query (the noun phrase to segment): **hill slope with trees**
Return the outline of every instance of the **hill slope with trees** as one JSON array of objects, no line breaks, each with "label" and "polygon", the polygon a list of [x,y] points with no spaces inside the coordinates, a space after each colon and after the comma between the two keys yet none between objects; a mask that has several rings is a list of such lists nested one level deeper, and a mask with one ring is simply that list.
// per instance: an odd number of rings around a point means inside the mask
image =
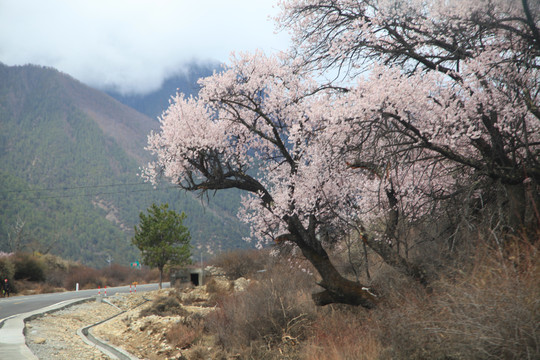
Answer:
[{"label": "hill slope with trees", "polygon": [[137,176],[138,169],[151,158],[144,149],[148,133],[159,124],[155,121],[105,94],[53,69],[29,65],[14,67],[0,66],[0,251],[26,250],[52,253],[88,264],[102,267],[109,260],[121,263],[127,263],[136,259],[139,252],[129,243],[139,213],[154,203],[170,203],[172,208],[187,212],[186,226],[190,228],[195,246],[202,248],[234,248],[245,246],[241,240],[245,232],[234,216],[238,201],[236,196],[230,193],[220,198],[217,206],[203,207],[199,199],[168,186],[155,189]]}]

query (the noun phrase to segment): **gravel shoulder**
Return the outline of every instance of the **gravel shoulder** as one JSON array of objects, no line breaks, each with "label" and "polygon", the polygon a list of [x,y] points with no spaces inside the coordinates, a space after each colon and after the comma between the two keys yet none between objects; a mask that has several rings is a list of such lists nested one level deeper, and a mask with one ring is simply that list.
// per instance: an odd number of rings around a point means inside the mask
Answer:
[{"label": "gravel shoulder", "polygon": [[120,312],[113,306],[103,303],[97,303],[93,301],[73,306],[58,311],[41,316],[30,321],[25,324],[25,335],[27,345],[34,354],[40,359],[78,359],[83,360],[110,359],[96,348],[85,343],[77,334],[77,329],[111,317]]},{"label": "gravel shoulder", "polygon": [[[182,349],[167,342],[167,332],[175,325],[181,323],[194,314],[204,316],[214,309],[206,304],[209,297],[204,286],[184,290],[179,292],[173,288],[134,294],[118,294],[99,301],[93,300],[40,316],[26,322],[25,331],[27,347],[40,359],[76,359],[80,360],[109,359],[108,355],[104,354],[94,346],[88,345],[77,333],[78,329],[108,320],[91,328],[90,332],[96,337],[124,350],[141,359],[156,360],[186,359],[192,349]],[[148,309],[156,299],[172,297],[180,300],[183,314],[167,316],[141,315],[141,311]]]},{"label": "gravel shoulder", "polygon": [[[109,359],[108,355],[104,354],[94,346],[88,344],[76,333],[79,329],[102,322],[89,330],[94,336],[124,350],[140,359],[157,360],[188,359],[199,359],[202,353],[207,354],[201,358],[213,358],[219,350],[213,348],[213,341],[199,339],[197,347],[183,346],[181,341],[176,340],[172,345],[166,337],[170,332],[176,330],[184,324],[193,324],[213,311],[211,296],[207,291],[207,285],[202,286],[179,289],[167,289],[129,294],[120,294],[71,306],[57,311],[34,318],[26,323],[25,331],[27,347],[40,359],[76,359],[80,360],[95,359]],[[243,291],[250,282],[241,278],[233,282],[216,279],[212,281],[213,291]],[[175,300],[177,305],[170,307],[177,312],[168,314],[160,308],[160,303],[168,299]],[[157,315],[151,312],[157,311]]]},{"label": "gravel shoulder", "polygon": [[185,304],[195,301],[203,302],[209,299],[204,286],[193,289],[186,290],[180,293],[170,289],[155,292],[151,294],[153,300],[171,296],[179,299],[182,303],[183,314],[166,316],[148,315],[140,315],[151,306],[150,302],[131,309],[120,315],[93,328],[92,333],[99,338],[122,348],[140,359],[157,360],[170,359],[185,359],[191,349],[180,349],[169,343],[167,339],[167,332],[176,325],[184,322],[187,318],[196,314],[203,316],[214,310],[210,307]]},{"label": "gravel shoulder", "polygon": [[25,323],[25,332],[26,344],[39,359],[76,359],[81,360],[110,359],[94,346],[89,345],[77,334],[77,330],[110,318],[123,312],[135,308],[164,293],[165,289],[156,291],[134,294],[120,294],[98,300],[93,300],[80,304],[75,305],[50,313],[39,316]]}]

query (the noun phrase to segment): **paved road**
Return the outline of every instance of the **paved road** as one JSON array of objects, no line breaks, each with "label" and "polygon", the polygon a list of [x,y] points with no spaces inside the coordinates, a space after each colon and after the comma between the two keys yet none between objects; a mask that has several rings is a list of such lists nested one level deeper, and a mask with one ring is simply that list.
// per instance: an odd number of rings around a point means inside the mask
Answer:
[{"label": "paved road", "polygon": [[[68,300],[87,298],[98,294],[98,289],[92,289],[90,290],[72,291],[68,292],[22,296],[14,296],[7,298],[0,298],[0,324],[7,318],[17,314],[25,313],[40,309],[54,304]],[[131,287],[127,286],[122,286],[107,288],[107,296],[111,296],[117,293],[129,293]],[[135,287],[137,292],[154,290],[158,289],[158,284],[140,284]],[[170,283],[163,283],[163,287],[168,287]],[[104,289],[101,289],[101,294],[104,295]]]},{"label": "paved road", "polygon": [[[0,359],[13,359],[38,360],[26,345],[23,329],[24,329],[24,319],[37,314],[47,311],[52,311],[61,308],[78,301],[85,301],[77,299],[91,298],[98,295],[98,289],[91,290],[75,291],[60,293],[35,295],[29,296],[20,296],[0,299]],[[107,296],[111,296],[117,293],[122,292],[126,293],[130,291],[130,286],[107,288]],[[137,285],[137,292],[142,292],[157,289],[159,284],[150,284],[146,285]],[[168,287],[170,283],[164,283],[164,287]],[[104,289],[101,289],[101,294],[104,295]]]}]

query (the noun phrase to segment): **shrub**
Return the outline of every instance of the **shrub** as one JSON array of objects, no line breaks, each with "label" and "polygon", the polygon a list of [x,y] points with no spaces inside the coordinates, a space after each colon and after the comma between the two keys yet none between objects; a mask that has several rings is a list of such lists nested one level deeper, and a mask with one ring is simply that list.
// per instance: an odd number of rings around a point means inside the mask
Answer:
[{"label": "shrub", "polygon": [[70,266],[67,278],[65,279],[64,286],[67,290],[72,290],[76,288],[76,284],[78,283],[81,289],[87,289],[96,288],[99,286],[105,286],[105,279],[103,278],[98,270],[86,266],[80,265]]},{"label": "shrub", "polygon": [[203,326],[195,324],[178,322],[171,327],[166,333],[166,339],[173,347],[183,349],[190,347],[202,336],[203,332]]},{"label": "shrub", "polygon": [[0,280],[3,280],[2,281],[6,278],[11,279],[9,280],[13,279],[14,274],[15,272],[15,268],[10,256],[0,256]]},{"label": "shrub", "polygon": [[52,288],[56,288],[63,287],[66,276],[67,277],[69,266],[74,263],[51,254],[45,254],[43,255],[39,255],[39,260],[44,264],[46,279],[45,281],[49,287],[44,287],[44,289]]},{"label": "shrub", "polygon": [[67,274],[67,270],[65,269],[61,269],[53,268],[55,269],[51,269],[47,270],[46,279],[46,284],[50,286],[51,287],[62,287],[65,285],[65,281]]},{"label": "shrub", "polygon": [[140,274],[141,270],[130,268],[130,267],[117,264],[113,264],[110,266],[106,267],[101,270],[102,276],[106,278],[108,286],[115,286],[132,283],[137,280]]},{"label": "shrub", "polygon": [[289,264],[276,263],[263,273],[258,272],[245,292],[232,293],[228,288],[209,282],[206,288],[215,294],[216,311],[205,317],[205,330],[214,336],[225,355],[243,359],[305,359],[326,360],[349,359],[379,360],[402,359],[540,359],[540,316],[539,245],[526,240],[511,242],[496,246],[480,237],[467,240],[468,251],[453,253],[449,261],[437,261],[433,268],[438,277],[426,288],[374,258],[370,260],[372,284],[381,298],[379,306],[372,310],[336,304],[316,309],[308,295],[313,279]]},{"label": "shrub", "polygon": [[140,313],[141,317],[153,315],[162,316],[187,316],[188,312],[184,308],[180,302],[179,298],[175,295],[171,295],[164,297],[160,297],[153,301],[150,306],[144,309]]},{"label": "shrub", "polygon": [[232,280],[242,277],[246,277],[264,268],[267,262],[268,256],[267,251],[254,250],[237,250],[223,253],[217,256],[212,260],[211,264],[222,269],[227,276]]},{"label": "shrub", "polygon": [[206,318],[206,329],[215,334],[220,345],[229,352],[244,351],[249,348],[250,356],[254,358],[261,356],[254,353],[256,345],[265,349],[291,341],[298,342],[302,340],[306,329],[314,314],[314,306],[308,294],[313,280],[307,275],[299,270],[292,269],[286,265],[277,265],[265,273],[264,277],[245,291],[226,296],[219,301],[217,309]]},{"label": "shrub", "polygon": [[[154,283],[159,281],[159,270],[155,268],[152,269],[144,268],[144,266],[142,270],[138,270],[139,272],[136,276],[143,279],[144,282],[149,283]],[[163,281],[167,281],[167,275],[166,273],[162,274],[164,275]]]},{"label": "shrub", "polygon": [[15,268],[14,277],[15,280],[26,280],[34,282],[41,282],[45,280],[45,268],[44,264],[40,260],[35,257],[28,254],[19,253],[15,256],[13,260]]}]

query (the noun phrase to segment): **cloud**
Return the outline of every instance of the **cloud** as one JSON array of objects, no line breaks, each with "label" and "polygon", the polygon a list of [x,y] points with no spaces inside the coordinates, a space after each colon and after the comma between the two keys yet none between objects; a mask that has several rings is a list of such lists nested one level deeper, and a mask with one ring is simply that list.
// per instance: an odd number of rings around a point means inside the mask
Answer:
[{"label": "cloud", "polygon": [[184,64],[194,60],[209,60],[225,62],[231,51],[252,51],[259,47],[268,53],[278,50],[285,50],[288,45],[287,34],[274,34],[274,24],[267,17],[274,13],[273,0],[232,0],[228,1],[218,0],[91,0],[0,0],[0,61],[8,65],[38,64],[52,67],[69,74],[83,82],[99,88],[114,88],[125,93],[144,93],[159,87],[165,77],[181,71]]}]

